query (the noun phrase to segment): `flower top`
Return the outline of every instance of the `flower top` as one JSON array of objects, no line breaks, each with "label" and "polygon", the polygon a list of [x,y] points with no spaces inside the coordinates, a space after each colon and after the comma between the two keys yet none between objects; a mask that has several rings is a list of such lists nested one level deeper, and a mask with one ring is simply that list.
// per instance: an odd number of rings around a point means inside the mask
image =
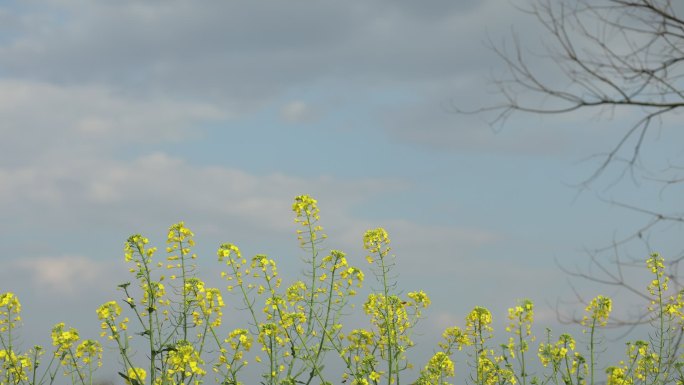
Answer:
[{"label": "flower top", "polygon": [[[389,246],[390,240],[387,231],[383,228],[377,228],[366,231],[363,238],[364,244],[364,249],[368,251],[371,254],[376,254],[383,258],[388,255],[389,251],[391,250]],[[373,259],[370,254],[367,258],[369,263],[373,263]]]},{"label": "flower top", "polygon": [[601,326],[606,326],[610,313],[612,309],[612,300],[608,297],[603,296],[599,295],[592,300],[584,310],[589,314],[585,315],[581,323],[584,326],[589,326],[591,319],[591,323],[597,322]]},{"label": "flower top", "polygon": [[320,219],[319,216],[319,210],[317,206],[317,201],[308,195],[301,195],[296,197],[295,198],[295,202],[293,203],[292,210],[296,213],[298,218],[303,217],[307,217],[312,218],[316,220]]},{"label": "flower top", "polygon": [[77,330],[73,328],[68,329],[70,330],[65,330],[65,323],[58,323],[53,327],[52,334],[53,345],[59,349],[56,353],[69,350],[72,347],[73,343],[79,340],[79,334]]}]

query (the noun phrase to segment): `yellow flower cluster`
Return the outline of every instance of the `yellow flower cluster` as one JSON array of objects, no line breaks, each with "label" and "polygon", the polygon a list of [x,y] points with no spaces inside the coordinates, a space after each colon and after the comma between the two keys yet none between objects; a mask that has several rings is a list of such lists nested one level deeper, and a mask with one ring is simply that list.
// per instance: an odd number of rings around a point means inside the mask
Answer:
[{"label": "yellow flower cluster", "polygon": [[364,276],[363,272],[359,268],[349,266],[344,252],[337,250],[331,250],[329,254],[321,260],[320,267],[328,272],[319,275],[319,281],[329,281],[328,287],[322,286],[318,288],[316,293],[314,293],[314,299],[320,294],[327,294],[330,288],[335,295],[333,303],[337,305],[341,305],[350,297],[356,295],[356,291],[354,287],[362,287]]},{"label": "yellow flower cluster", "polygon": [[464,333],[462,329],[456,326],[452,327],[445,329],[442,335],[444,342],[440,342],[439,346],[446,351],[451,351],[452,347],[457,347],[459,351],[465,346],[471,345],[471,340],[468,335],[469,334]]},{"label": "yellow flower cluster", "polygon": [[[187,242],[190,246],[194,246],[194,239],[193,241],[194,234],[191,230],[186,227],[185,226],[183,221],[177,223],[170,226],[168,231],[167,238],[167,242],[173,250],[178,250],[178,246],[175,247],[172,245]],[[167,250],[167,252],[171,252],[171,250]]]},{"label": "yellow flower cluster", "polygon": [[350,286],[354,285],[354,282],[356,282],[355,285],[360,288],[362,286],[365,276],[362,270],[358,268],[354,267],[349,267],[340,273],[340,275],[343,279],[347,280],[347,284]]},{"label": "yellow flower cluster", "polygon": [[361,360],[362,356],[365,356],[371,353],[371,349],[374,344],[374,334],[370,331],[363,329],[354,329],[346,337],[350,344],[342,351],[342,355],[352,352],[354,353],[353,357],[353,361],[357,362]]},{"label": "yellow flower cluster", "polygon": [[493,359],[488,356],[486,351],[483,351],[479,356],[477,362],[477,383],[484,385],[497,385],[510,384],[515,385],[517,382],[515,375],[511,369],[499,364],[501,361],[501,357],[496,357]]},{"label": "yellow flower cluster", "polygon": [[351,385],[369,385],[368,379],[364,378],[355,378],[351,383]]},{"label": "yellow flower cluster", "polygon": [[231,268],[231,273],[221,272],[221,277],[232,283],[226,287],[228,291],[232,291],[236,284],[239,288],[243,285],[244,276],[250,274],[249,268],[243,271],[243,268],[247,263],[246,259],[242,258],[241,252],[238,247],[231,243],[224,243],[219,248],[217,252],[219,262],[225,262],[227,266]]},{"label": "yellow flower cluster", "polygon": [[421,374],[415,385],[433,385],[438,384],[449,385],[445,378],[454,376],[455,372],[454,368],[454,364],[449,355],[443,352],[438,352],[433,355],[423,370],[421,370]]},{"label": "yellow flower cluster", "polygon": [[124,258],[126,262],[134,262],[136,266],[129,269],[130,272],[135,274],[140,277],[149,277],[150,267],[152,260],[152,258],[157,249],[154,247],[146,249],[145,245],[149,243],[148,239],[139,234],[134,234],[128,238],[124,246]]},{"label": "yellow flower cluster", "polygon": [[[515,335],[510,337],[506,347],[511,358],[516,358],[516,354],[524,355],[529,349],[529,342],[535,341],[535,336],[532,335],[531,328],[534,321],[534,306],[532,300],[525,299],[518,302],[517,306],[508,309],[508,318],[509,322],[506,327],[506,331]],[[524,359],[524,357],[519,358]]]},{"label": "yellow flower cluster", "polygon": [[646,262],[648,267],[652,273],[662,277],[665,268],[664,263],[664,259],[657,253],[652,253],[649,257]]},{"label": "yellow flower cluster", "polygon": [[407,305],[412,306],[424,308],[427,308],[431,303],[430,299],[424,291],[421,290],[416,292],[410,292],[406,295],[411,299],[411,302]]},{"label": "yellow flower cluster", "polygon": [[148,239],[139,234],[135,234],[129,237],[124,247],[124,257],[126,262],[132,261],[135,253],[145,254],[141,252],[144,250],[145,245],[149,243]]},{"label": "yellow flower cluster", "polygon": [[612,300],[608,297],[599,295],[590,302],[584,310],[589,314],[584,316],[581,322],[582,325],[592,327],[596,323],[601,326],[605,326],[607,324],[612,308]]},{"label": "yellow flower cluster", "polygon": [[244,351],[248,351],[251,349],[253,342],[253,338],[247,329],[234,329],[229,335],[225,342],[229,343],[232,349],[237,352],[242,348]]},{"label": "yellow flower cluster", "polygon": [[386,297],[382,294],[376,293],[372,293],[368,295],[367,301],[363,305],[365,313],[371,317],[371,323],[378,328],[380,336],[380,346],[386,346],[391,345],[395,346],[399,342],[396,338],[410,327],[409,316],[399,297],[393,295]]},{"label": "yellow flower cluster", "polygon": [[77,346],[75,356],[80,359],[83,364],[90,366],[94,360],[98,367],[102,365],[102,358],[103,348],[99,342],[91,339],[86,339]]},{"label": "yellow flower cluster", "polygon": [[21,314],[21,305],[15,294],[11,292],[0,294],[0,332],[5,332],[12,328],[16,327],[16,323],[21,321],[20,312]]},{"label": "yellow flower cluster", "polygon": [[676,297],[670,297],[670,301],[663,306],[664,315],[665,315],[674,319],[681,323],[684,322],[684,314],[682,310],[684,306],[684,302],[682,296],[684,293],[680,292]]},{"label": "yellow flower cluster", "polygon": [[[170,254],[166,260],[172,263],[167,265],[168,269],[177,268],[189,268],[189,266],[184,266],[184,261],[189,254],[191,259],[197,259],[196,254],[190,255],[191,249],[195,244],[193,237],[195,237],[191,230],[186,227],[182,221],[170,226],[168,231],[166,252]],[[175,261],[184,260],[179,262]]]},{"label": "yellow flower cluster", "polygon": [[205,321],[210,323],[211,328],[220,326],[222,318],[222,309],[225,305],[219,289],[215,288],[205,288],[204,282],[197,278],[193,277],[187,279],[183,288],[183,295],[186,299],[188,308],[193,308],[192,314],[195,325],[202,325]]},{"label": "yellow flower cluster", "polygon": [[195,350],[193,346],[188,341],[179,341],[176,345],[174,349],[169,352],[167,362],[168,366],[167,373],[170,375],[179,374],[183,374],[186,376],[198,375],[199,376],[204,376],[207,372],[200,366],[204,364],[204,362],[200,356],[199,352]]},{"label": "yellow flower cluster", "polygon": [[396,295],[385,296],[384,294],[376,293],[369,294],[363,306],[365,313],[370,316],[370,320],[374,330],[374,342],[380,355],[384,357],[392,356],[394,366],[390,372],[390,377],[398,373],[399,362],[406,360],[406,350],[415,344],[410,337],[410,330],[418,320],[421,314],[420,309],[429,305],[430,299],[422,292],[411,293],[410,301],[405,301]]},{"label": "yellow flower cluster", "polygon": [[534,322],[534,306],[532,301],[528,299],[523,299],[517,306],[508,309],[508,318],[510,322],[506,328],[506,331],[514,333],[517,335],[531,336],[531,326]]},{"label": "yellow flower cluster", "polygon": [[[653,311],[659,306],[663,304],[663,297],[668,290],[669,278],[664,273],[665,266],[664,265],[664,260],[658,253],[653,253],[647,260],[647,266],[655,276],[655,277],[650,283],[647,288],[649,292],[654,298],[651,302],[649,309]],[[670,306],[666,311],[671,314],[677,312],[676,303],[671,297],[671,303],[675,303],[675,306]]]},{"label": "yellow flower cluster", "polygon": [[147,371],[142,368],[128,368],[127,376],[125,376],[124,381],[129,385],[143,385],[147,376]]},{"label": "yellow flower cluster", "polygon": [[375,383],[376,383],[381,379],[383,372],[371,371],[369,375],[368,376],[369,379]]},{"label": "yellow flower cluster", "polygon": [[214,365],[214,371],[223,375],[226,379],[223,383],[228,383],[239,384],[236,378],[238,370],[249,363],[244,358],[244,354],[250,351],[253,343],[253,338],[250,332],[246,329],[234,329],[223,342],[228,343],[232,351],[232,355],[229,355],[227,349],[223,348],[220,349],[220,355],[218,361]]},{"label": "yellow flower cluster", "polygon": [[112,340],[118,339],[121,331],[125,331],[127,329],[127,325],[129,321],[126,316],[121,322],[117,323],[117,319],[121,313],[121,307],[114,301],[109,301],[100,306],[96,311],[99,320],[101,320],[102,337],[106,336],[109,331],[109,339]]},{"label": "yellow flower cluster", "polygon": [[57,348],[56,355],[58,355],[65,351],[71,349],[74,343],[80,339],[79,334],[77,330],[73,328],[68,329],[70,330],[65,330],[65,323],[58,323],[53,327],[52,332],[52,337],[53,345]]},{"label": "yellow flower cluster", "polygon": [[[296,281],[287,288],[285,293],[285,297],[290,307],[300,303],[302,303],[306,299],[305,295],[307,291],[306,285],[302,280]],[[304,309],[302,305],[298,305],[298,310],[302,310]]]},{"label": "yellow flower cluster", "polygon": [[641,340],[627,343],[627,355],[633,368],[633,376],[637,379],[645,382],[649,378],[657,374],[661,365],[661,360],[658,354],[653,351],[652,348],[648,342]]},{"label": "yellow flower cluster", "polygon": [[627,375],[627,369],[623,367],[608,367],[606,370],[607,378],[606,385],[633,385],[633,379]]},{"label": "yellow flower cluster", "polygon": [[[318,220],[320,212],[317,206],[317,200],[308,195],[301,195],[295,197],[295,201],[292,206],[292,209],[296,214],[298,218],[305,217],[309,217]],[[302,219],[296,219],[295,222],[300,222]]]},{"label": "yellow flower cluster", "polygon": [[484,307],[476,306],[468,315],[466,318],[466,333],[470,335],[474,339],[472,343],[481,343],[483,339],[489,338],[493,329],[491,326],[492,322],[492,316],[490,311]]},{"label": "yellow flower cluster", "polygon": [[33,365],[28,355],[17,355],[13,350],[3,349],[0,352],[0,367],[2,371],[0,374],[0,383],[6,383],[9,385],[16,385],[28,381],[27,370],[31,369]]},{"label": "yellow flower cluster", "polygon": [[230,258],[231,254],[235,256],[238,260],[242,259],[241,253],[238,247],[231,243],[225,243],[219,246],[217,253],[219,261],[223,263],[224,259],[230,259],[225,263],[231,263]]},{"label": "yellow flower cluster", "polygon": [[[157,305],[168,306],[170,305],[170,299],[164,299],[166,293],[166,289],[163,283],[155,281],[147,282],[146,280],[142,280],[140,284],[143,295],[140,302],[144,309],[155,311],[157,310]],[[147,311],[141,312],[141,316],[147,316]]]},{"label": "yellow flower cluster", "polygon": [[276,349],[285,345],[287,341],[287,337],[284,333],[284,330],[278,326],[278,324],[270,322],[272,323],[263,323],[259,325],[259,329],[258,342],[262,345],[262,349],[266,354],[270,356],[274,353]]},{"label": "yellow flower cluster", "polygon": [[374,332],[363,329],[353,329],[346,337],[348,345],[340,351],[341,357],[346,361],[351,373],[346,373],[342,376],[345,380],[352,376],[351,384],[369,384],[368,378],[372,375],[375,378],[382,374],[374,370],[377,363],[374,353],[377,344]]},{"label": "yellow flower cluster", "polygon": [[281,312],[279,323],[281,327],[285,329],[294,328],[299,335],[305,334],[304,333],[303,325],[305,325],[307,319],[306,315],[302,312]]},{"label": "yellow flower cluster", "polygon": [[[273,259],[269,259],[266,255],[259,254],[252,258],[250,267],[253,269],[259,269],[263,272],[263,276],[268,282],[274,278],[278,276],[277,269],[277,265]],[[253,277],[259,277],[260,275],[255,271]]]},{"label": "yellow flower cluster", "polygon": [[203,299],[200,303],[200,308],[204,314],[206,319],[210,319],[213,315],[214,320],[211,324],[212,327],[216,327],[220,326],[222,318],[222,309],[225,305],[223,298],[219,289],[217,288],[208,288]]},{"label": "yellow flower cluster", "polygon": [[389,246],[390,240],[387,231],[383,228],[377,228],[366,231],[363,237],[364,249],[370,253],[366,258],[368,262],[372,264],[374,262],[373,255],[377,255],[381,258],[387,257],[391,249]]},{"label": "yellow flower cluster", "polygon": [[[297,229],[297,235],[301,247],[312,248],[318,243],[328,237],[323,232],[322,226],[316,224],[320,219],[320,212],[317,205],[317,201],[308,195],[301,195],[296,197],[291,210],[295,211],[296,216],[294,221],[302,226],[305,230]],[[306,232],[306,238],[304,235]]]},{"label": "yellow flower cluster", "polygon": [[[72,369],[65,369],[65,375],[75,372],[80,375],[79,368],[80,364],[75,361],[73,348],[74,344],[80,339],[78,331],[73,328],[66,330],[64,323],[58,323],[53,328],[51,333],[53,346],[56,347],[54,354],[60,361],[61,365]],[[84,342],[80,344],[80,353],[77,357],[81,358],[83,363],[90,366],[93,357],[99,358],[101,354],[101,347],[95,341],[89,340],[89,342]]]},{"label": "yellow flower cluster", "polygon": [[124,382],[129,385],[143,385],[147,376],[147,372],[143,368],[135,367],[130,367],[127,372],[127,377]]},{"label": "yellow flower cluster", "polygon": [[545,343],[541,343],[538,350],[538,355],[541,362],[546,368],[550,363],[553,367],[557,367],[563,360],[567,359],[570,352],[574,352],[575,346],[575,340],[570,334],[561,334],[555,344]]},{"label": "yellow flower cluster", "polygon": [[118,305],[116,301],[109,301],[99,307],[96,311],[98,319],[102,320],[115,319],[121,314],[121,309],[119,305]]}]

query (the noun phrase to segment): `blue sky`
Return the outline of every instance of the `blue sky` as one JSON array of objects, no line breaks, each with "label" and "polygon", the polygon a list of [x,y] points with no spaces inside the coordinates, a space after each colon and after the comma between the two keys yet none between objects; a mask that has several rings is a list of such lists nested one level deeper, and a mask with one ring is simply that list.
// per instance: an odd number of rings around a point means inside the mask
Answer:
[{"label": "blue sky", "polygon": [[[539,49],[541,41],[533,20],[506,2],[493,0],[413,2],[409,1],[343,2],[216,2],[200,5],[190,1],[0,1],[0,128],[3,138],[0,159],[0,199],[3,246],[0,291],[15,291],[25,305],[25,343],[47,339],[51,325],[62,320],[95,335],[98,328],[94,308],[118,295],[114,286],[127,279],[121,247],[129,234],[141,232],[161,245],[168,226],[182,219],[196,233],[201,264],[208,275],[215,272],[215,249],[223,242],[237,243],[246,254],[267,253],[277,259],[291,275],[300,270],[291,203],[295,195],[308,194],[318,198],[330,247],[345,250],[355,264],[364,265],[361,236],[369,228],[384,226],[392,236],[400,284],[408,290],[423,289],[433,296],[426,331],[458,323],[474,305],[489,306],[500,320],[517,298],[532,298],[538,305],[538,322],[555,326],[555,302],[573,297],[566,275],[556,265],[588,267],[587,252],[630,234],[649,218],[605,202],[611,200],[652,208],[677,209],[677,189],[660,193],[658,185],[616,178],[620,170],[612,168],[586,191],[575,188],[597,168],[597,159],[586,159],[613,146],[637,112],[618,111],[613,116],[585,110],[566,116],[515,115],[502,126],[489,127],[488,116],[455,114],[452,107],[479,108],[497,101],[489,79],[506,71],[486,41],[505,42],[514,29],[529,50]],[[663,123],[658,136],[647,137],[643,165],[657,170],[679,155],[682,134],[672,130],[681,120],[678,115]],[[679,228],[671,227],[653,235],[653,245],[665,254],[679,252]],[[641,259],[648,250],[642,244],[627,244],[620,252]]]}]

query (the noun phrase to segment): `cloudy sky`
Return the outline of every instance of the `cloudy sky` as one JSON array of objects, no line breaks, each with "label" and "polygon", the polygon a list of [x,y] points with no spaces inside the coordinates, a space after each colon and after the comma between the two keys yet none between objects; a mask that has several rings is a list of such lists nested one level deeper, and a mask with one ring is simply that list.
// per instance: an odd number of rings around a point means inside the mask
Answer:
[{"label": "cloudy sky", "polygon": [[[248,256],[263,252],[275,258],[292,275],[301,269],[291,206],[294,195],[309,194],[319,199],[323,226],[330,237],[326,246],[346,251],[353,264],[364,266],[361,237],[366,229],[383,226],[391,233],[400,286],[406,290],[425,289],[433,298],[425,330],[458,324],[474,305],[488,306],[500,320],[519,297],[537,302],[539,323],[554,325],[556,301],[574,296],[559,266],[587,268],[587,252],[633,233],[648,218],[605,202],[611,200],[653,208],[671,208],[672,193],[610,174],[581,192],[575,186],[593,173],[599,161],[591,156],[608,150],[635,115],[583,112],[565,116],[515,115],[503,125],[489,126],[488,116],[455,114],[453,106],[474,110],[497,102],[490,79],[505,75],[505,68],[486,43],[508,44],[514,30],[529,51],[541,48],[541,35],[532,18],[500,0],[371,1],[233,1],[229,2],[48,0],[50,1],[0,1],[0,198],[2,242],[0,291],[16,291],[25,307],[24,343],[44,341],[52,324],[61,320],[83,329],[83,335],[98,333],[94,307],[119,295],[114,286],[129,279],[122,255],[123,242],[132,233],[142,233],[162,247],[168,226],[182,219],[196,234],[201,267],[209,280],[216,280],[215,248],[224,241],[238,244]],[[681,136],[664,127],[646,140],[652,155],[669,151]],[[665,253],[679,251],[673,233],[661,233],[657,247]],[[647,249],[637,243],[621,251],[634,257],[644,256]]]}]

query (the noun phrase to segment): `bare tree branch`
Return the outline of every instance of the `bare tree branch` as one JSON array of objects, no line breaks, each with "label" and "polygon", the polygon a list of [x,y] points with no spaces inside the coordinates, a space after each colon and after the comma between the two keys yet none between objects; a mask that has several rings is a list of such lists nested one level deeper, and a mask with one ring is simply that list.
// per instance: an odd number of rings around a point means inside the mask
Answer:
[{"label": "bare tree branch", "polygon": [[[496,44],[490,39],[487,43],[507,67],[507,75],[492,81],[502,99],[501,103],[473,110],[454,107],[458,112],[484,114],[491,117],[489,122],[491,126],[504,124],[514,113],[549,114],[565,114],[577,111],[630,111],[638,114],[633,123],[625,126],[606,152],[593,155],[600,160],[593,172],[577,186],[583,190],[596,183],[613,164],[621,168],[620,179],[629,172],[636,185],[640,183],[662,183],[661,197],[664,189],[684,184],[684,159],[659,172],[642,169],[641,158],[652,132],[662,126],[663,118],[673,115],[684,108],[684,15],[677,14],[677,9],[684,12],[682,5],[669,0],[531,0],[530,6],[520,10],[534,17],[546,37],[542,53],[528,52],[515,32],[508,43]],[[589,253],[592,270],[560,268],[574,280],[587,281],[628,293],[636,300],[648,303],[651,299],[643,293],[641,285],[630,282],[622,270],[635,264],[620,258],[618,250],[634,240],[649,246],[649,234],[664,224],[684,224],[684,213],[668,213],[610,199],[603,199],[607,203],[644,216],[644,224],[627,235],[615,240],[609,245]],[[667,275],[676,290],[681,290],[684,277],[679,271],[679,265],[684,259],[684,252],[669,261]],[[651,312],[643,311],[628,318],[614,318],[612,325],[630,329],[650,320]],[[577,302],[586,303],[581,291],[571,285]],[[561,322],[578,322],[577,317],[558,315]],[[612,251],[614,257],[607,262],[597,256]],[[677,342],[684,338],[680,331]]]}]

